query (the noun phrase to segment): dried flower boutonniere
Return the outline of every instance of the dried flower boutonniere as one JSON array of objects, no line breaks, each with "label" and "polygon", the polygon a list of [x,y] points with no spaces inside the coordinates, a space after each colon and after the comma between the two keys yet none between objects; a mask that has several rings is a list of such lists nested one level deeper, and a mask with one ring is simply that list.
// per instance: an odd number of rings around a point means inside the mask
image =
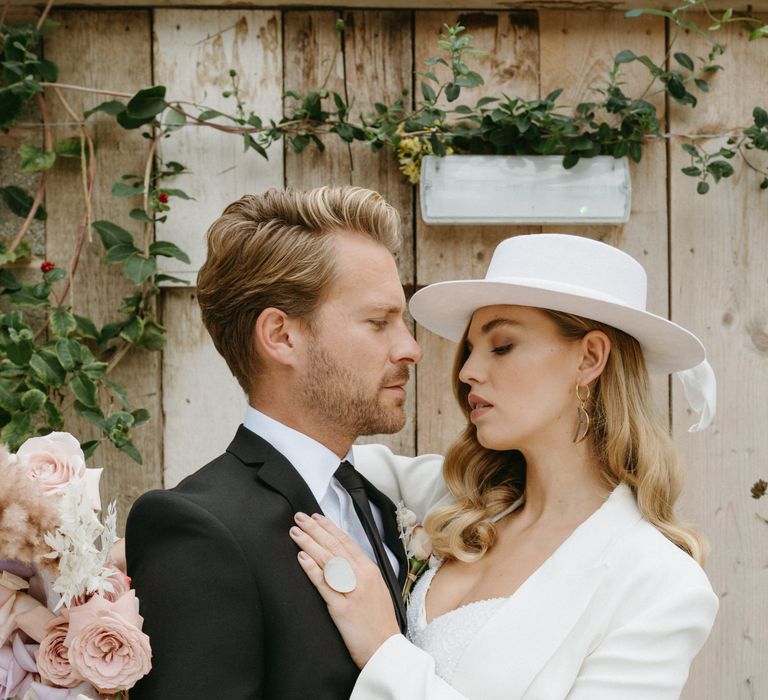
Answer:
[{"label": "dried flower boutonniere", "polygon": [[429,560],[432,553],[432,543],[424,527],[418,523],[417,516],[400,501],[397,507],[396,516],[401,539],[404,545],[408,562],[408,572],[402,592],[404,601],[407,602],[411,590],[417,579],[428,567]]}]

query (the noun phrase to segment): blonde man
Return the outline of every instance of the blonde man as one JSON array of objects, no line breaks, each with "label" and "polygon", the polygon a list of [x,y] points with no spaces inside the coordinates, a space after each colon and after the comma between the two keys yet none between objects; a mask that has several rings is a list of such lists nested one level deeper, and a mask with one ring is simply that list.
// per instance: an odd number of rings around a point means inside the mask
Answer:
[{"label": "blonde man", "polygon": [[[378,193],[354,187],[324,187],[306,192],[272,190],[231,203],[208,231],[208,255],[198,277],[198,297],[205,327],[250,401],[246,416],[227,452],[169,491],[152,491],[139,498],[129,516],[126,539],[128,571],[137,590],[153,648],[153,671],[131,691],[131,699],[336,699],[350,696],[358,673],[319,596],[297,563],[297,548],[287,535],[296,511],[323,512],[354,539],[380,569],[402,630],[406,625],[399,590],[407,570],[390,500],[364,480],[361,501],[351,445],[359,435],[397,432],[404,424],[405,387],[411,367],[422,354],[403,320],[405,301],[393,255],[400,242],[399,215]],[[410,488],[434,501],[434,482],[427,488]]]}]

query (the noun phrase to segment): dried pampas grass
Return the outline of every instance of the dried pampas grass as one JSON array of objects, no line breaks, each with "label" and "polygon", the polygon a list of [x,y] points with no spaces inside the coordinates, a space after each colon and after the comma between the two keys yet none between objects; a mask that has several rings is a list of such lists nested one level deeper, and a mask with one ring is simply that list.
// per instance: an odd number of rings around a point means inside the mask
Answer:
[{"label": "dried pampas grass", "polygon": [[0,559],[8,559],[34,566],[39,569],[56,569],[56,560],[43,557],[52,551],[44,541],[44,533],[56,530],[58,517],[55,497],[40,491],[33,480],[17,465],[15,456],[10,454],[4,446],[0,445]]}]

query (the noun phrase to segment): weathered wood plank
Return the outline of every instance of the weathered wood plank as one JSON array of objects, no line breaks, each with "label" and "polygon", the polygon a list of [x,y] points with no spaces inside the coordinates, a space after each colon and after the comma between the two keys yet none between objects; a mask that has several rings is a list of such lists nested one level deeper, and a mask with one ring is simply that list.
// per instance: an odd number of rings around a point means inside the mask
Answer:
[{"label": "weathered wood plank", "polygon": [[[470,65],[485,77],[486,83],[481,88],[463,91],[458,103],[475,103],[481,96],[503,92],[531,99],[538,97],[538,31],[536,14],[530,12],[466,13],[442,12],[417,12],[415,19],[415,70],[425,70],[424,60],[440,53],[437,44],[443,25],[460,22],[473,37],[472,45],[489,53],[484,57],[470,57]],[[480,277],[484,275],[493,250],[500,241],[512,235],[528,233],[539,229],[528,227],[427,226],[417,211],[416,232],[416,274],[418,287],[442,280]],[[425,356],[418,368],[417,417],[418,423],[417,452],[444,452],[464,426],[464,420],[453,398],[450,381],[455,345],[417,327],[417,337],[423,348]]]},{"label": "weathered wood plank", "polygon": [[[396,100],[411,84],[411,16],[409,12],[346,12],[342,15],[330,11],[292,12],[285,13],[285,86],[302,93],[322,85],[342,96],[355,95],[354,114],[372,112],[374,102]],[[399,172],[396,160],[390,152],[374,154],[363,143],[345,144],[336,138],[328,138],[324,154],[311,145],[299,154],[286,145],[286,185],[303,189],[329,184],[351,184],[377,190],[401,213],[403,245],[398,258],[398,267],[402,283],[410,288],[414,283],[412,201],[412,188]],[[404,429],[395,435],[378,435],[361,438],[360,442],[376,442],[386,444],[399,454],[415,454],[415,385],[413,377],[408,387],[406,410],[408,418]],[[335,25],[340,16],[345,20],[343,52],[340,47]]]},{"label": "weathered wood plank", "polygon": [[[151,84],[151,47],[150,16],[147,11],[108,11],[77,10],[56,12],[53,17],[63,25],[46,40],[45,55],[59,65],[61,82],[122,91],[135,91]],[[135,431],[135,444],[145,460],[141,466],[107,444],[100,447],[90,461],[92,466],[103,466],[102,493],[106,500],[117,500],[121,526],[134,499],[145,491],[162,485],[162,415],[160,397],[160,355],[156,352],[136,351],[128,354],[112,373],[111,379],[126,388],[134,407],[145,407],[152,413],[152,421]],[[141,226],[127,216],[134,203],[111,197],[111,186],[125,173],[143,172],[148,143],[137,130],[128,132],[117,126],[112,118],[98,115],[94,119],[94,133],[97,144],[97,182],[94,194],[93,220],[108,219],[141,236]],[[69,300],[75,312],[90,316],[98,325],[121,318],[118,312],[123,297],[133,292],[134,288],[116,268],[102,264],[103,248],[97,236],[85,244]],[[62,162],[52,171],[47,190],[46,205],[48,209],[47,256],[61,266],[69,264],[77,238],[83,203],[81,176],[78,162]],[[70,92],[65,96],[78,114],[104,101],[104,96]],[[71,412],[66,422],[82,441],[95,437],[95,428]],[[51,100],[51,120],[69,120],[61,106]],[[56,139],[76,134],[72,127],[58,127],[55,132]]]},{"label": "weathered wood plank", "polygon": [[[768,478],[768,444],[765,437],[765,397],[768,392],[768,243],[765,233],[766,194],[758,189],[759,177],[743,165],[736,176],[704,196],[695,193],[695,180],[679,172],[691,162],[677,142],[671,147],[670,190],[671,224],[671,307],[673,320],[694,331],[703,341],[718,379],[718,416],[706,433],[687,433],[687,428],[693,421],[678,383],[673,384],[673,426],[676,443],[681,446],[688,474],[683,512],[702,529],[711,542],[712,551],[706,569],[722,603],[714,632],[696,663],[684,697],[691,700],[707,697],[749,700],[768,696],[768,628],[765,624],[766,604],[768,527],[755,516],[756,511],[768,516],[764,501],[757,504],[750,496],[750,486],[757,478]],[[675,133],[717,134],[751,122],[751,108],[761,100],[755,86],[764,85],[768,53],[766,42],[747,43],[743,30],[731,28],[719,39],[729,48],[717,61],[726,69],[713,77],[711,94],[703,95],[697,108],[670,108],[670,130]],[[697,56],[705,52],[703,45],[689,36],[681,35],[678,49]],[[722,144],[722,139],[700,142],[707,151],[716,151]],[[753,155],[749,158],[766,167],[768,159]]]},{"label": "weathered wood plank", "polygon": [[[630,49],[639,55],[646,55],[659,62],[663,62],[665,51],[664,19],[657,17],[625,19],[621,13],[607,12],[544,11],[540,13],[541,94],[545,95],[558,88],[564,88],[560,101],[567,106],[600,98],[595,89],[606,87],[614,56],[624,49]],[[544,231],[557,231],[575,233],[604,241],[623,249],[641,262],[648,273],[648,310],[663,316],[668,316],[666,152],[664,143],[660,141],[647,144],[641,164],[631,164],[632,190],[632,208],[629,221],[622,225],[542,227]],[[622,72],[624,94],[639,97],[651,81],[648,71],[637,63],[624,64]],[[669,412],[668,377],[652,377],[659,412],[666,417]],[[664,103],[660,94],[653,98],[662,124],[664,117]]]},{"label": "weathered wood plank", "polygon": [[[670,10],[681,4],[672,0],[570,0],[421,0],[418,4],[411,0],[346,0],[344,6],[352,8],[421,9],[440,8],[477,9],[485,10],[534,9],[576,9],[582,11],[618,10],[623,11],[636,8],[660,8]],[[131,4],[137,7],[183,7],[200,6],[213,7],[230,6],[234,4],[231,0],[134,0]],[[125,0],[63,0],[59,6],[117,7],[125,5]],[[237,5],[243,7],[272,7],[275,3],[271,0],[238,0]],[[753,0],[749,4],[754,12],[763,12],[768,10],[768,0]],[[725,9],[735,5],[727,0],[716,0],[711,3],[711,9]],[[338,7],[338,3],[333,0],[316,0],[312,5],[319,7]],[[280,6],[291,7],[307,5],[304,0],[284,0]],[[14,0],[19,6],[40,5],[39,0]],[[748,3],[742,3],[740,7],[746,7]]]},{"label": "weathered wood plank", "polygon": [[[221,93],[230,88],[229,69],[237,70],[241,100],[263,117],[280,118],[282,87],[282,34],[280,14],[274,11],[204,10],[156,10],[154,20],[155,81],[168,86],[168,95],[195,101],[231,114],[235,112],[234,100],[224,98]],[[165,415],[164,452],[165,485],[169,488],[225,450],[243,416],[246,404],[243,391],[216,350],[203,326],[194,289],[167,290],[163,293],[163,319],[168,331],[168,343],[163,355],[163,403]],[[171,240],[192,254],[192,266],[184,266],[173,259],[166,272],[193,281],[205,255],[204,233],[228,203],[245,194],[283,186],[283,151],[280,143],[269,151],[269,162],[252,152],[244,155],[241,137],[189,125],[163,143],[163,159],[180,161],[191,170],[168,184],[185,190],[195,201],[171,200],[174,204],[168,223],[158,226],[157,236]]]},{"label": "weathered wood plank", "polygon": [[[281,16],[277,11],[188,10],[156,10],[154,14],[154,81],[167,87],[167,97],[196,103],[235,116],[237,103],[233,97],[225,98],[222,93],[233,90],[229,70],[236,70],[240,97],[247,111],[251,109],[266,120],[281,116],[282,78]],[[279,143],[270,149],[268,162],[251,150],[244,155],[242,138],[206,127],[189,124],[161,143],[160,153],[164,161],[176,161],[186,165],[190,172],[162,181],[170,187],[184,189],[194,200],[171,199],[173,208],[167,223],[157,227],[157,238],[172,241],[191,255],[191,266],[172,258],[161,258],[161,271],[193,282],[205,256],[204,232],[227,204],[245,194],[282,186],[282,149]]]}]

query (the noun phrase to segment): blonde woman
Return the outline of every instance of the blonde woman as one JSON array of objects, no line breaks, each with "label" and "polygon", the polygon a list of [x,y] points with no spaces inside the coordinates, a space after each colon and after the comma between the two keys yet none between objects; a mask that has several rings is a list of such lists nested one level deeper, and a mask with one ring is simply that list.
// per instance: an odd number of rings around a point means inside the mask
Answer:
[{"label": "blonde woman", "polygon": [[[699,534],[676,517],[674,506],[682,485],[678,459],[664,423],[655,414],[647,373],[686,371],[687,393],[703,412],[700,429],[713,419],[714,379],[699,340],[684,328],[645,311],[646,273],[633,258],[607,245],[577,236],[544,234],[509,238],[496,249],[486,279],[435,283],[414,295],[410,307],[414,318],[430,331],[459,342],[453,377],[455,393],[468,424],[445,458],[443,473],[454,502],[432,512],[425,523],[437,558],[416,585],[409,600],[407,636],[400,634],[387,590],[376,567],[352,541],[322,516],[298,512],[291,536],[300,548],[299,563],[324,599],[360,673],[351,697],[363,699],[592,700],[673,700],[679,698],[692,661],[709,634],[719,603],[700,565],[706,548]],[[366,472],[375,481],[376,467]]]}]

